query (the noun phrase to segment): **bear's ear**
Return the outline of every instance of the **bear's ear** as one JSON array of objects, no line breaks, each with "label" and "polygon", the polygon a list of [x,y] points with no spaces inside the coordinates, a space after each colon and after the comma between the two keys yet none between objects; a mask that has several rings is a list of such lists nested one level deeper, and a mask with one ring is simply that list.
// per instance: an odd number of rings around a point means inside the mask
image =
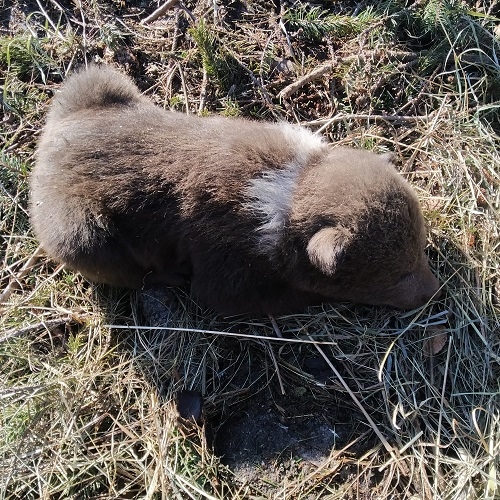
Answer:
[{"label": "bear's ear", "polygon": [[337,266],[341,259],[350,242],[350,237],[342,228],[324,227],[314,234],[309,241],[307,248],[307,253],[312,264],[326,274],[330,276],[334,274]]}]

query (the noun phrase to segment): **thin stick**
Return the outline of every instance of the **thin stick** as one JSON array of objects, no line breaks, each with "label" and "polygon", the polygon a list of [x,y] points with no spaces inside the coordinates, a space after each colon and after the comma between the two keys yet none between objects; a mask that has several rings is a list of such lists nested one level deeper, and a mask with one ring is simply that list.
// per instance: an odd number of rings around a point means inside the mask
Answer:
[{"label": "thin stick", "polygon": [[281,394],[284,395],[286,394],[281,376],[276,358],[274,352],[270,343],[268,343],[268,351],[272,360],[273,364],[275,368],[275,372],[277,376],[280,387]]},{"label": "thin stick", "polygon": [[187,89],[185,80],[183,70],[180,64],[181,63],[177,63],[177,67],[180,75],[183,92],[185,101],[186,110],[186,114],[188,115],[190,114],[189,105],[189,101]]},{"label": "thin stick", "polygon": [[200,99],[198,111],[198,115],[202,115],[203,112],[205,108],[206,100],[206,96],[208,81],[208,74],[205,68],[203,68],[203,76],[201,86],[200,95]]},{"label": "thin stick", "polygon": [[5,304],[8,300],[14,291],[18,289],[21,281],[37,263],[40,257],[41,257],[45,254],[39,245],[32,255],[28,260],[23,266],[18,274],[11,279],[5,289],[0,295],[0,304]]},{"label": "thin stick", "polygon": [[296,56],[295,55],[291,41],[285,25],[283,22],[281,15],[279,21],[279,26],[282,32],[284,33],[287,43],[291,58],[292,57]]},{"label": "thin stick", "polygon": [[180,0],[167,0],[164,4],[157,9],[155,11],[140,22],[141,25],[147,24],[157,19],[164,14],[170,9],[176,6],[179,1]]},{"label": "thin stick", "polygon": [[[334,68],[344,63],[349,63],[358,60],[360,56],[357,54],[349,56],[337,58],[336,60],[326,62],[300,78],[280,91],[277,96],[281,99],[288,99],[291,95],[310,82],[318,79],[325,74],[334,70]],[[409,52],[389,51],[386,52],[378,50],[379,51],[372,51],[364,54],[364,58],[367,59],[371,57],[378,59],[386,57],[401,59],[401,62],[407,62],[417,58],[418,54]]]},{"label": "thin stick", "polygon": [[326,73],[330,72],[335,66],[335,62],[329,61],[316,68],[309,73],[303,76],[293,83],[289,85],[283,89],[277,94],[280,99],[287,99],[294,93],[311,81],[318,79]]},{"label": "thin stick", "polygon": [[[272,344],[268,343],[268,348],[272,358],[274,364],[280,387],[282,396],[286,394],[285,391],[281,376],[279,371],[279,367],[272,348]],[[275,332],[279,338],[283,338],[281,331],[274,317],[270,313],[268,316]]]},{"label": "thin stick", "polygon": [[272,325],[275,332],[279,338],[283,338],[283,336],[279,327],[273,315],[269,314],[268,316],[270,320]]},{"label": "thin stick", "polygon": [[318,133],[335,123],[344,121],[365,120],[370,120],[378,122],[384,121],[395,122],[427,122],[429,119],[429,115],[421,116],[393,115],[360,114],[342,114],[326,119],[320,119],[302,123],[303,126],[311,126],[311,127],[320,125],[321,127],[318,131]]},{"label": "thin stick", "polygon": [[179,25],[180,19],[180,10],[176,10],[175,17],[175,24],[172,43],[171,50],[172,53],[176,51],[180,34],[179,33],[180,29]]},{"label": "thin stick", "polygon": [[30,325],[23,328],[14,328],[7,331],[0,337],[0,342],[3,342],[12,338],[22,336],[28,334],[37,330],[41,328],[50,329],[54,327],[58,326],[64,323],[68,323],[74,319],[70,316],[67,316],[56,319],[49,320]]}]

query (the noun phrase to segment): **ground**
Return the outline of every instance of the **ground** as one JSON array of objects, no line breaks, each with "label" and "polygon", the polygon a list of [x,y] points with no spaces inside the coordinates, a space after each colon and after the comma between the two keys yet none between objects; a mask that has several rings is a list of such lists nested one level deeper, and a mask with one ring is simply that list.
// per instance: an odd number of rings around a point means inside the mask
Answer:
[{"label": "ground", "polygon": [[[0,136],[0,399],[0,498],[121,498],[452,499],[497,498],[499,494],[500,418],[500,251],[500,125],[499,4],[492,1],[423,0],[345,1],[339,2],[201,1],[173,2],[162,13],[152,14],[160,4],[136,1],[0,0],[0,70],[2,109]],[[442,285],[442,298],[417,310],[404,312],[350,304],[325,304],[293,315],[270,318],[221,317],[198,306],[184,289],[125,291],[91,283],[47,258],[30,230],[28,178],[35,159],[35,146],[51,99],[68,73],[89,61],[112,65],[131,76],[145,94],[163,108],[200,114],[299,123],[324,136],[330,142],[394,154],[396,166],[417,191],[428,227],[428,257]]]}]

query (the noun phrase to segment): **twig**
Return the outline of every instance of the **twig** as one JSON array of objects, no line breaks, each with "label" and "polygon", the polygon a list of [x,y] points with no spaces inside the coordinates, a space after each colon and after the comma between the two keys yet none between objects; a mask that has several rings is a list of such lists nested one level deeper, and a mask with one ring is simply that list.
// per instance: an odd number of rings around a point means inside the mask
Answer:
[{"label": "twig", "polygon": [[190,115],[189,105],[189,101],[187,89],[183,71],[181,66],[180,63],[177,63],[177,67],[180,75],[183,92],[185,101],[186,110],[186,114]]},{"label": "twig", "polygon": [[[275,368],[282,395],[286,394],[282,380],[279,370],[278,364],[275,357],[274,353],[272,349],[272,345],[268,341],[268,348],[272,358]],[[270,320],[274,330],[276,334],[279,338],[283,338],[281,331],[274,317],[270,313],[268,316]]]},{"label": "twig", "polygon": [[268,350],[274,366],[276,375],[277,376],[280,387],[281,394],[284,395],[286,394],[283,383],[278,364],[271,344],[268,342],[267,344]]},{"label": "twig", "polygon": [[[169,62],[169,67],[167,72],[166,77],[161,77],[159,80],[160,81],[164,79],[166,80],[165,84],[166,92],[170,99],[172,96],[172,82],[178,68],[177,63],[173,62],[173,64]],[[148,90],[150,91],[154,89],[158,84],[158,81]]]},{"label": "twig", "polygon": [[332,70],[335,65],[335,62],[329,61],[328,62],[323,64],[324,65],[319,66],[309,73],[303,76],[293,83],[289,85],[283,89],[277,94],[280,99],[288,99],[290,96],[308,83],[319,78],[328,72]]},{"label": "twig", "polygon": [[218,7],[217,4],[217,0],[213,0],[213,21],[214,25],[217,25]]},{"label": "twig", "polygon": [[279,338],[283,338],[283,336],[279,327],[274,317],[270,313],[268,316],[270,320],[274,330],[276,334]]},{"label": "twig", "polygon": [[141,25],[147,24],[157,19],[164,14],[170,9],[174,7],[178,4],[179,0],[167,0],[164,4],[157,9],[155,11],[140,22]]},{"label": "twig", "polygon": [[82,45],[82,50],[86,67],[88,66],[87,49],[87,26],[85,17],[82,5],[82,2],[77,2],[78,8],[81,17],[82,37],[81,35]]},{"label": "twig", "polygon": [[0,295],[0,304],[5,304],[8,300],[12,294],[19,286],[21,281],[37,263],[40,257],[44,255],[41,246],[38,246],[32,255],[28,260],[23,266],[20,271],[18,275],[13,277],[8,284],[5,289]]},{"label": "twig", "polygon": [[264,80],[263,70],[265,62],[265,59],[267,51],[272,39],[273,35],[272,33],[271,35],[269,35],[264,46],[260,60],[259,70],[259,74],[260,84],[262,87],[265,85]]},{"label": "twig", "polygon": [[204,67],[203,70],[203,74],[200,93],[200,100],[199,104],[198,115],[202,114],[205,108],[206,100],[206,96],[208,81],[208,75],[207,71]]},{"label": "twig", "polygon": [[67,323],[75,320],[70,315],[63,317],[59,318],[40,322],[32,325],[29,325],[23,328],[13,328],[4,332],[0,338],[0,342],[3,342],[12,338],[21,336],[35,331],[41,328],[50,329],[57,326],[61,325],[63,323]]},{"label": "twig", "polygon": [[279,26],[281,30],[284,34],[286,39],[289,51],[289,56],[294,57],[295,56],[292,44],[284,23],[283,22],[281,15],[279,21]]},{"label": "twig", "polygon": [[192,12],[180,1],[179,0],[178,7],[181,9],[188,15],[194,25],[196,23],[196,19]]},{"label": "twig", "polygon": [[[353,62],[359,59],[360,56],[357,54],[344,57],[340,57],[335,60],[322,64],[307,74],[298,79],[297,81],[287,86],[278,93],[278,97],[282,99],[288,99],[290,96],[308,83],[317,79],[329,72],[334,70],[334,68],[342,64]],[[418,54],[410,52],[390,51],[385,51],[378,50],[374,51],[368,52],[363,55],[364,59],[372,58],[376,59],[380,59],[389,57],[401,60],[403,63],[411,61],[418,58]]]},{"label": "twig", "polygon": [[175,17],[175,25],[173,35],[173,39],[171,48],[171,52],[174,53],[177,49],[178,42],[180,35],[179,33],[180,29],[179,25],[180,23],[180,10],[176,10]]},{"label": "twig", "polygon": [[301,125],[309,127],[320,126],[322,127],[315,133],[319,133],[333,124],[338,122],[360,120],[364,120],[380,122],[382,121],[395,122],[426,122],[430,120],[430,115],[421,116],[393,115],[358,114],[341,114],[330,118],[314,120],[309,122],[302,122]]}]

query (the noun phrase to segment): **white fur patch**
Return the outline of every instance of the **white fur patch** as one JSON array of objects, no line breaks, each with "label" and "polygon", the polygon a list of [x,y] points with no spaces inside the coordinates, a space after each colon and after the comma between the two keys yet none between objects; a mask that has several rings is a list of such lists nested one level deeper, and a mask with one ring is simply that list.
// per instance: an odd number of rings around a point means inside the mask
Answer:
[{"label": "white fur patch", "polygon": [[311,155],[319,151],[324,148],[326,144],[321,137],[302,127],[283,122],[280,127],[285,139],[295,151],[297,161],[305,165],[309,159]]},{"label": "white fur patch", "polygon": [[280,242],[283,230],[287,222],[291,208],[292,197],[294,192],[298,176],[313,154],[325,148],[325,144],[322,139],[306,129],[283,122],[280,127],[284,137],[295,157],[290,163],[283,165],[283,169],[266,171],[259,177],[251,180],[245,194],[249,201],[244,205],[262,221],[256,230],[260,252],[268,254],[272,252]]}]

